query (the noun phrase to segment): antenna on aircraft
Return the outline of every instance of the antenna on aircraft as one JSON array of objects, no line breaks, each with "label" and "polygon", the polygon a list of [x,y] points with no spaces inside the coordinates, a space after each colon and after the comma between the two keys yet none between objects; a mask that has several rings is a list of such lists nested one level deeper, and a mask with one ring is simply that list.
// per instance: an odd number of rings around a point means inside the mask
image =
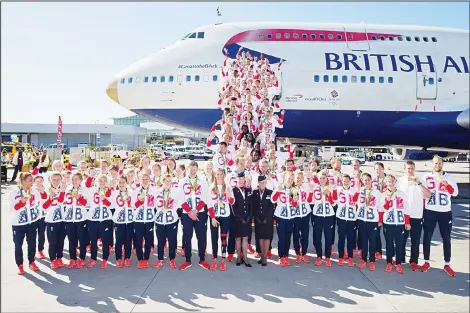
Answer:
[{"label": "antenna on aircraft", "polygon": [[216,25],[222,24],[222,14],[220,12],[219,5],[216,10],[217,14],[218,18],[219,16],[219,21]]}]

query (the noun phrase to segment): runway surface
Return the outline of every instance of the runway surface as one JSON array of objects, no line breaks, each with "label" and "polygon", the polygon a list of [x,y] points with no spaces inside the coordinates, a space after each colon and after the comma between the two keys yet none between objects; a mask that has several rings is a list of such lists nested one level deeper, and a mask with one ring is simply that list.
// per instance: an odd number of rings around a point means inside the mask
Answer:
[{"label": "runway surface", "polygon": [[[357,267],[337,267],[337,254],[332,254],[333,264],[332,268],[317,267],[312,264],[295,264],[287,269],[277,266],[277,240],[273,245],[273,258],[266,267],[259,267],[254,256],[249,255],[253,268],[238,267],[229,262],[227,272],[210,272],[197,266],[196,239],[193,240],[193,267],[183,272],[171,269],[167,259],[164,267],[158,270],[151,269],[137,270],[135,256],[130,269],[119,269],[115,267],[115,255],[111,253],[109,269],[102,270],[97,267],[93,269],[69,270],[65,268],[52,271],[47,260],[38,261],[41,272],[32,273],[25,265],[26,273],[23,277],[17,275],[17,269],[14,262],[14,249],[9,219],[10,209],[8,205],[10,191],[17,186],[12,184],[2,185],[1,194],[2,291],[1,312],[8,312],[117,312],[223,311],[272,312],[288,311],[293,312],[330,311],[353,312],[469,312],[469,210],[470,192],[468,163],[446,163],[445,168],[459,183],[460,193],[457,198],[453,198],[452,265],[456,273],[455,277],[448,276],[443,270],[443,252],[438,229],[434,234],[431,252],[431,269],[426,273],[412,272],[408,265],[404,265],[405,275],[385,272],[385,259],[376,263],[377,271],[361,270]],[[385,162],[386,170],[399,176],[403,174],[403,162]],[[431,171],[431,162],[420,162],[417,167],[418,171]],[[207,260],[211,261],[210,235],[208,231]],[[308,255],[313,259],[313,246],[310,242]],[[179,253],[176,259],[178,265],[182,264],[183,259]],[[156,261],[156,255],[151,255],[150,265]],[[371,166],[364,166],[363,170],[371,173]],[[291,258],[296,254],[291,249]],[[68,253],[64,253],[67,264]],[[347,173],[351,168],[344,167]]]}]

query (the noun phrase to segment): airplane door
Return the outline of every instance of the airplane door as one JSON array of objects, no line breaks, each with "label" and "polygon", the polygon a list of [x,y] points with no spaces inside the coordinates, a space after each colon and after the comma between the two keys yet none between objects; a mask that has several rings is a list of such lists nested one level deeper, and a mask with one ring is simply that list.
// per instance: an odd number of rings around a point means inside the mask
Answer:
[{"label": "airplane door", "polygon": [[435,100],[437,97],[437,73],[433,72],[416,72],[416,81],[417,95],[417,99],[422,99]]},{"label": "airplane door", "polygon": [[367,33],[365,28],[363,25],[353,24],[343,24],[343,29],[344,27],[346,41],[348,49],[355,51],[366,51],[370,50],[370,46],[367,37]]}]

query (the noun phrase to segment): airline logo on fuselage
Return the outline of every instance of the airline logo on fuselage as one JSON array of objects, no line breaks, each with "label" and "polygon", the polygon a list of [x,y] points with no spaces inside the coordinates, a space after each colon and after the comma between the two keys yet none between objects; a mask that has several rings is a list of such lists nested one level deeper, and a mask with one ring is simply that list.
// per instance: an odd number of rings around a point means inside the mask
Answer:
[{"label": "airline logo on fuselage", "polygon": [[178,68],[181,69],[202,68],[218,68],[220,67],[216,64],[211,64],[205,63],[207,64],[196,64],[184,65],[182,64],[178,65]]}]

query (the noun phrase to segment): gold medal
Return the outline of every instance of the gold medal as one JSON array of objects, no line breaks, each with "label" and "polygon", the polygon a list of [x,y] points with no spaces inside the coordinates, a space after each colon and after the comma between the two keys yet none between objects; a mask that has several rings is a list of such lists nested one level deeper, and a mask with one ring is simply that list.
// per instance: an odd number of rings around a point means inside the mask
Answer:
[{"label": "gold medal", "polygon": [[163,210],[163,214],[165,214],[166,215],[168,211],[166,208],[164,209]]},{"label": "gold medal", "polygon": [[102,190],[100,190],[99,195],[101,196],[105,196],[105,192]]},{"label": "gold medal", "polygon": [[414,183],[413,179],[410,177],[408,177],[408,184],[411,185]]},{"label": "gold medal", "polygon": [[326,196],[327,192],[329,192],[329,188],[330,187],[326,186],[324,188],[323,194],[325,194]]},{"label": "gold medal", "polygon": [[78,193],[76,190],[73,190],[71,194],[72,194],[72,197],[76,197]]}]

